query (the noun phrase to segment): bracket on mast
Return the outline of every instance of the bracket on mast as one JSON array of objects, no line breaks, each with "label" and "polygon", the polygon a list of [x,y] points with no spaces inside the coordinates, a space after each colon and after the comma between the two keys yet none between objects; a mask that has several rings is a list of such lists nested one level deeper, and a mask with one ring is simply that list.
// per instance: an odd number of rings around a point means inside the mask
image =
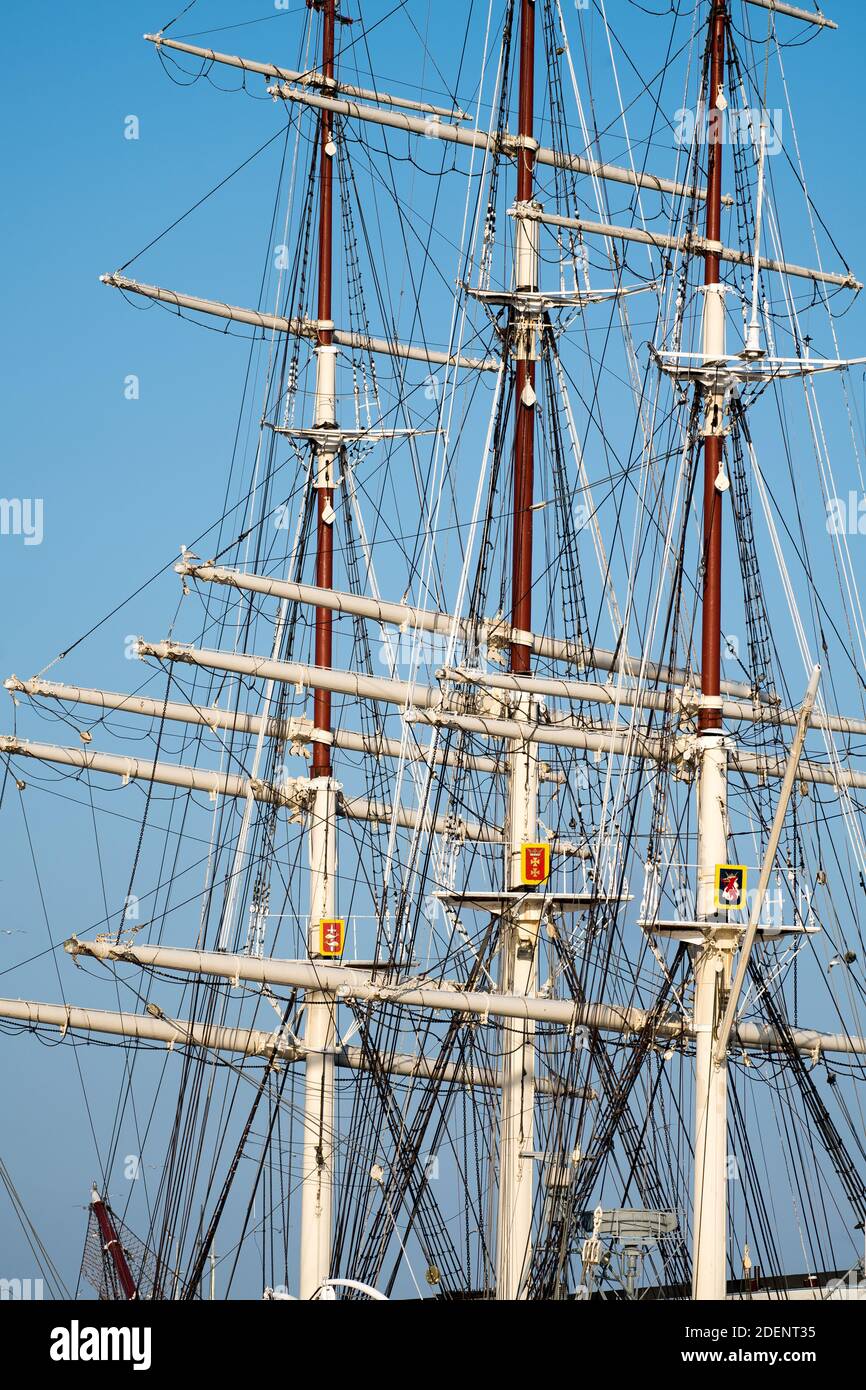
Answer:
[{"label": "bracket on mast", "polygon": [[[719,928],[723,930],[734,927],[739,931],[744,929],[745,924],[723,921],[664,919],[639,920],[637,924],[646,934],[692,945],[703,946],[712,942]],[[759,923],[756,928],[757,938],[763,941],[773,941],[782,936],[801,935],[811,935],[821,931],[818,926],[805,924],[779,925],[772,923]]]},{"label": "bracket on mast", "polygon": [[478,289],[459,281],[459,285],[469,296],[486,305],[511,307],[519,317],[538,318],[551,309],[570,308],[582,309],[592,304],[600,303],[657,289],[657,282],[633,286],[611,287],[595,290],[540,291],[517,289],[511,291]]},{"label": "bracket on mast", "polygon": [[363,428],[352,429],[335,426],[283,427],[264,421],[264,427],[283,437],[305,440],[314,444],[319,452],[337,453],[344,443],[367,440],[374,441],[438,433],[434,429],[397,428],[393,429]]},{"label": "bracket on mast", "polygon": [[447,891],[436,892],[432,895],[446,906],[487,912],[495,916],[520,908],[538,906],[540,918],[550,915],[584,912],[599,902],[631,902],[634,895],[586,891],[580,892],[553,892],[542,895],[528,891],[481,891],[467,890],[463,892]]},{"label": "bracket on mast", "polygon": [[696,383],[708,391],[720,394],[739,385],[760,384],[777,379],[786,379],[810,376],[830,371],[842,371],[866,363],[866,357],[839,359],[788,358],[765,356],[757,360],[743,355],[727,357],[718,361],[708,362],[703,353],[661,351],[650,344],[650,352],[660,371],[681,383]]}]

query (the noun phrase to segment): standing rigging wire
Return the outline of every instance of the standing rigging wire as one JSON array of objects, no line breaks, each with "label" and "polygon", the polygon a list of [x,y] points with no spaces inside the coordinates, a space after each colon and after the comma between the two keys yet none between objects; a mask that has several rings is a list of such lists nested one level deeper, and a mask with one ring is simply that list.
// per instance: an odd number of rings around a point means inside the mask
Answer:
[{"label": "standing rigging wire", "polygon": [[[223,1008],[225,999],[218,987],[204,985],[205,997],[210,1000],[210,1008],[206,1012],[208,1021],[213,1021],[219,1000],[223,1000]],[[195,1060],[196,1071],[201,1080],[208,1062],[207,1058],[203,1056]],[[166,1191],[165,1200],[166,1217],[164,1218],[163,1231],[167,1233],[171,1224],[167,1215],[170,1203],[169,1191]],[[216,1169],[221,1145],[218,1145],[213,1162],[209,1186],[216,1180]],[[190,1105],[190,1117],[194,1116],[196,1103],[194,1097],[200,1082],[196,1082]],[[180,1192],[184,1179],[182,1168],[174,1180],[174,1184]],[[272,761],[280,756],[278,745],[274,744],[269,755]],[[246,871],[248,883],[256,862],[253,857]],[[294,624],[289,624],[283,639],[289,640]],[[193,1016],[199,1017],[201,1013],[201,1006],[197,1004],[192,1011]],[[210,892],[214,892],[217,886],[216,880],[212,880]],[[203,1151],[204,1132],[203,1130],[199,1152]],[[303,548],[298,552],[298,564],[302,560]],[[197,999],[201,986],[197,986],[193,993]],[[180,1104],[185,1090],[182,1085],[179,1097]],[[309,505],[306,514],[311,517]],[[207,1111],[203,1119],[206,1124]],[[222,1123],[227,1123],[227,1115]]]},{"label": "standing rigging wire", "polygon": [[[210,1008],[206,1011],[211,1019],[213,1018],[217,1005],[218,991],[211,989],[205,996],[210,998]],[[238,436],[236,432],[235,445],[235,451],[237,450],[238,440]],[[279,197],[279,182],[278,184],[277,200]],[[276,201],[275,205],[274,218],[276,215]],[[167,1225],[162,1228],[165,1232],[167,1229]],[[199,1010],[193,1010],[194,1015]],[[181,1096],[183,1093],[183,1087],[181,1090]],[[284,369],[285,367],[285,359],[284,361]],[[165,1210],[169,1210],[167,1206]],[[248,367],[248,374],[249,372],[249,365]],[[193,992],[197,994],[197,991]],[[238,694],[240,694],[239,690]],[[287,132],[288,134],[288,127]],[[285,153],[284,158],[285,160]],[[272,222],[273,224],[273,217]]]},{"label": "standing rigging wire", "polygon": [[762,1283],[782,1292],[783,1263],[773,1231],[773,1225],[764,1194],[763,1174],[749,1142],[749,1127],[739,1099],[739,1090],[736,1083],[737,1073],[733,1070],[731,1090],[731,1130],[734,1151],[738,1164],[742,1162],[745,1173],[745,1181],[741,1183],[745,1212],[744,1236],[752,1249],[761,1254],[759,1259]]},{"label": "standing rigging wire", "polygon": [[16,1187],[6,1164],[0,1158],[0,1177],[28,1245],[53,1298],[69,1300],[70,1293],[63,1280],[56,1265],[40,1237],[28,1214],[23,1201]]},{"label": "standing rigging wire", "polygon": [[[204,1237],[199,1242],[199,1251],[190,1268],[187,1278],[187,1298],[195,1297],[216,1233],[221,1218],[223,1213],[261,1101],[270,1084],[271,1070],[269,1064],[264,1069],[253,1101],[246,1118],[240,1139],[230,1163]],[[294,1007],[293,997],[285,1007],[281,1027],[285,1028]],[[290,1069],[285,1067],[278,1099],[281,1097]],[[272,1129],[276,1110],[275,1105],[270,1122]]]},{"label": "standing rigging wire", "polygon": [[[409,1129],[403,1133],[400,1124],[396,1163],[383,1187],[383,1202],[373,1218],[363,1246],[354,1250],[355,1267],[363,1271],[360,1277],[375,1284],[386,1258],[391,1236],[391,1212],[399,1212],[409,1196],[412,1203],[407,1216],[407,1233],[417,1218],[422,1233],[431,1213],[439,1210],[431,1200],[427,1175],[418,1165],[421,1147],[437,1106],[440,1112],[432,1143],[434,1152],[437,1137],[453,1104],[459,1083],[441,1081],[434,1072],[433,1079],[420,1083],[421,1098]],[[445,1064],[454,1058],[454,1042],[463,1041],[455,1060],[462,1064],[466,1042],[466,1024],[455,1014],[447,1026],[435,1065],[440,1077]],[[459,1288],[460,1268],[458,1255],[443,1224],[436,1246],[428,1246],[428,1256],[435,1250],[438,1261],[445,1261],[445,1274],[453,1291]],[[384,1072],[371,1058],[372,1073],[377,1079],[386,1116],[391,1109],[390,1088]],[[467,988],[473,988],[480,968],[480,960],[486,954],[482,948],[478,962],[470,973]],[[493,938],[492,922],[487,932],[488,949],[492,948]],[[388,1284],[393,1285],[396,1267]]]},{"label": "standing rigging wire", "polygon": [[173,17],[168,23],[161,27],[160,33],[165,33],[177,23],[180,18],[191,10],[197,2],[197,0],[190,0],[178,14]]},{"label": "standing rigging wire", "polygon": [[[153,784],[150,784],[149,791],[152,790]],[[140,840],[139,842],[139,850],[140,848]],[[157,743],[157,747],[158,749],[158,745]]]},{"label": "standing rigging wire", "polygon": [[[19,804],[43,919],[50,942],[51,933],[50,918],[25,804],[23,783],[19,783]],[[82,1094],[82,1098],[102,1182],[106,1184],[107,1172],[100,1149],[87,1088],[76,1048],[75,1055],[75,1063]],[[52,955],[60,996],[65,1005],[66,1000],[56,952],[52,951]]]}]

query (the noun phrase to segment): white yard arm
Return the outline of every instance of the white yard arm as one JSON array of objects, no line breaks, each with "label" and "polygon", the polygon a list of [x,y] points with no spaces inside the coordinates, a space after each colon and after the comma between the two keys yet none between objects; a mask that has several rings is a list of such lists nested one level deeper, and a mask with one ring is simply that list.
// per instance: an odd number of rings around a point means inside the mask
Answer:
[{"label": "white yard arm", "polygon": [[[381,700],[421,711],[459,712],[440,688],[425,686],[297,662],[288,662],[249,654],[196,648],[172,641],[149,642],[139,638],[135,648],[137,655],[290,684],[328,690],[362,699]],[[456,668],[442,671],[443,680],[473,684],[482,692],[496,691],[543,695],[570,701],[667,711],[672,702],[668,693],[613,684],[517,675],[506,673],[468,671]],[[798,711],[725,700],[720,709],[725,720],[755,723],[780,723],[797,727]],[[843,716],[812,712],[810,726],[855,737],[866,737],[866,721]]]},{"label": "white yard arm", "polygon": [[[250,797],[256,801],[281,804],[297,810],[297,793],[308,787],[308,777],[290,778],[276,784],[232,774],[69,746],[43,743],[0,734],[0,755],[31,758],[84,770],[114,774],[126,781],[146,781],[185,788],[213,796]],[[411,710],[411,721],[454,728],[497,740],[519,740],[551,746],[586,750],[608,755],[662,761],[671,758],[671,749],[660,739],[622,725],[595,730],[562,724],[531,724],[512,719],[425,710]],[[429,819],[411,807],[397,807],[396,823],[405,829],[427,824],[435,833],[456,833],[467,839],[500,844],[500,829],[441,815]],[[836,788],[866,789],[866,773],[801,759],[797,773],[799,781]],[[785,777],[785,762],[732,750],[729,765],[744,775],[778,778]],[[389,805],[356,797],[342,798],[340,813],[350,818],[390,823],[394,812]]]},{"label": "white yard arm", "polygon": [[785,0],[744,0],[744,2],[789,17],[821,27],[825,27],[834,30],[838,28],[836,23],[828,18],[819,10],[809,10],[789,3]]},{"label": "white yard arm", "polygon": [[[289,778],[274,784],[234,774],[122,755],[98,752],[89,748],[38,743],[0,734],[0,755],[27,757],[87,771],[102,772],[119,776],[125,781],[147,781],[205,793],[213,797],[230,796],[286,806],[299,816],[303,814],[310,781],[308,777]],[[392,807],[385,803],[354,796],[341,798],[338,812],[350,818],[396,824],[413,830],[420,825],[434,832],[494,843],[501,842],[501,831],[494,825],[476,825],[452,816],[429,816],[411,807]]]},{"label": "white yard arm", "polygon": [[[21,1022],[31,1027],[58,1027],[62,1036],[69,1030],[164,1043],[170,1047],[194,1046],[205,1049],[257,1057],[269,1057],[280,1063],[293,1064],[305,1060],[306,1052],[303,1046],[285,1037],[280,1032],[228,1027],[169,1018],[153,1004],[145,1014],[85,1008],[64,1004],[59,1005],[28,1000],[0,999],[0,1018]],[[377,1066],[390,1075],[453,1082],[475,1088],[495,1089],[501,1085],[500,1075],[491,1069],[463,1063],[446,1063],[434,1058],[390,1053],[375,1057],[360,1047],[338,1047],[334,1053],[336,1066],[343,1069],[367,1071]],[[540,1079],[539,1089],[549,1094],[564,1095],[591,1100],[597,1098],[594,1090],[546,1076]]]},{"label": "white yard arm", "polygon": [[[347,967],[306,960],[280,960],[157,946],[118,944],[102,940],[84,942],[73,936],[64,945],[69,954],[157,969],[173,969],[195,974],[329,992],[340,998],[486,1017],[529,1019],[574,1029],[584,1027],[623,1034],[638,1034],[652,1021],[649,1012],[638,1008],[537,997],[469,991],[452,984],[417,980],[393,985]],[[793,1028],[789,1034],[796,1049],[807,1053],[836,1052],[866,1055],[866,1038]],[[740,1023],[731,1036],[743,1047],[772,1050],[784,1049],[788,1042],[769,1026]],[[663,1038],[693,1037],[694,1033],[689,1020],[670,1018],[653,1022],[654,1035]]]},{"label": "white yard arm", "polygon": [[453,108],[440,107],[378,90],[355,87],[334,78],[327,78],[320,72],[291,70],[272,64],[259,62],[170,39],[160,34],[144,34],[144,39],[160,48],[166,48],[200,57],[209,62],[233,67],[262,76],[343,93],[380,104],[427,112],[455,119],[469,119],[467,114]]},{"label": "white yard arm", "polygon": [[[190,701],[172,701],[125,692],[116,692],[47,681],[39,678],[23,681],[14,676],[5,681],[4,686],[14,698],[22,695],[36,699],[51,699],[72,705],[83,704],[100,710],[202,726],[214,731],[225,730],[254,735],[264,730],[266,736],[292,745],[292,752],[310,743],[315,736],[313,721],[300,717],[283,719],[246,713],[214,706],[200,706]],[[360,752],[375,757],[389,757],[462,768],[493,774],[503,771],[501,763],[494,758],[451,753],[442,750],[403,744],[400,740],[337,729],[331,735],[332,745],[353,752]],[[546,772],[546,779],[562,782],[563,774]]]},{"label": "white yard arm", "polygon": [[[345,118],[369,122],[416,136],[484,150],[515,160],[526,139],[507,132],[499,136],[480,129],[470,129],[443,121],[410,116],[402,112],[379,109],[353,101],[315,94],[284,83],[268,89],[271,94],[287,101],[330,111]],[[705,199],[706,189],[687,185],[650,173],[613,165],[571,153],[538,146],[533,143],[536,164],[570,170],[579,174],[679,197]],[[727,195],[723,201],[730,205],[733,200]]]},{"label": "white yard arm", "polygon": [[[642,677],[645,681],[684,685],[692,684],[694,677],[687,671],[577,641],[569,641],[539,634],[519,632],[504,618],[481,618],[476,621],[413,606],[207,564],[178,563],[174,569],[182,576],[354,615],[382,624],[450,635],[454,630],[464,637],[477,634],[478,642],[501,650],[515,643],[529,646],[538,655],[578,666]],[[746,683],[722,682],[722,693],[751,700],[752,690]]]},{"label": "white yard arm", "polygon": [[[290,318],[195,296],[158,286],[143,284],[118,273],[100,275],[100,280],[105,285],[183,309],[245,324],[262,329],[315,340],[318,332],[317,322],[310,319]],[[393,339],[370,336],[335,328],[331,330],[333,342],[340,346],[429,364],[451,366],[469,370],[500,371],[501,359],[481,359],[420,346],[403,344]]]},{"label": "white yard arm", "polygon": [[[519,216],[551,226],[577,230],[583,234],[653,246],[659,249],[673,250],[698,256],[714,253],[725,263],[752,265],[755,259],[750,252],[724,246],[721,242],[711,242],[701,235],[682,237],[635,227],[628,227],[551,213],[530,207],[521,210]],[[864,287],[850,272],[828,272],[766,257],[759,257],[759,269],[858,291]]]},{"label": "white yard arm", "polygon": [[[435,138],[468,147],[494,150],[508,157],[516,157],[520,142],[513,134],[504,133],[500,139],[479,129],[468,129],[428,117],[441,115],[466,120],[465,113],[437,108],[382,92],[350,87],[340,82],[328,81],[321,73],[293,71],[165,38],[158,34],[144,36],[147,41],[216,63],[275,78],[281,85],[268,90],[283,99],[333,111],[344,116],[393,128],[423,137]],[[534,158],[537,163],[566,169],[605,180],[680,196],[704,198],[706,189],[692,187],[649,173],[609,164],[565,152],[542,147],[535,149]],[[385,110],[338,98],[338,93],[387,107],[401,107],[426,113],[427,119],[406,115],[403,111]],[[317,86],[332,95],[320,95],[306,89]]]}]

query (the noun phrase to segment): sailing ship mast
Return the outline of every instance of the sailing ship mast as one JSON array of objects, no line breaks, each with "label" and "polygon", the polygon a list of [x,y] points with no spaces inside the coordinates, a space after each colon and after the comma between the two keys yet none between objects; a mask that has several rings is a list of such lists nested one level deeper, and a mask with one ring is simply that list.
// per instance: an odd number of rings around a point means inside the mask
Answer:
[{"label": "sailing ship mast", "polygon": [[[510,310],[515,358],[512,547],[512,637],[532,631],[534,435],[536,410],[535,373],[540,327],[538,311],[520,306],[519,295],[538,295],[538,224],[519,215],[533,204],[534,136],[535,0],[520,0],[520,19],[514,291],[516,299]],[[534,1027],[529,1021],[502,1028],[502,1094],[499,1137],[499,1180],[496,1237],[496,1296],[513,1300],[526,1290],[523,1276],[531,1258],[534,1154]],[[501,917],[499,982],[502,992],[527,996],[536,992],[539,913],[533,892],[526,893],[523,866],[524,846],[536,842],[538,801],[538,746],[515,740],[508,758],[508,808],[504,890],[523,895]],[[527,643],[512,639],[509,655],[512,674],[529,674],[532,653]],[[516,698],[514,717],[532,723],[533,701],[529,694]]]},{"label": "sailing ship mast", "polygon": [[[695,1080],[693,1254],[693,1298],[714,1300],[725,1296],[727,1269],[726,1183],[727,1145],[726,1063],[716,1066],[713,1055],[720,1001],[729,989],[732,956],[739,932],[718,921],[715,899],[716,866],[727,863],[727,747],[720,714],[722,561],[723,438],[726,425],[723,393],[713,392],[706,398],[704,419],[703,568],[701,699],[698,721],[699,756],[698,793],[698,917],[710,923],[705,944],[694,951],[695,996],[694,1017],[696,1031]],[[706,241],[716,246],[721,242],[722,152],[721,118],[725,103],[725,30],[727,19],[725,0],[712,0],[710,19],[709,71],[706,101],[710,128],[706,212]],[[725,360],[725,291],[720,281],[718,253],[708,250],[705,255],[703,350],[705,365]]]},{"label": "sailing ship mast", "polygon": [[[336,1003],[333,993],[315,990],[305,996],[304,1037],[306,1049],[301,1194],[300,1297],[309,1300],[330,1274],[332,1230],[334,1129],[334,1048],[336,1037]],[[333,251],[333,157],[332,114],[323,108],[319,123],[319,207],[318,296],[314,429],[323,433],[314,440],[314,485],[316,492],[316,585],[325,590],[333,589],[334,468],[339,439],[337,423],[336,348],[333,341],[332,299]],[[327,952],[328,934],[336,930],[342,939],[342,928],[336,926],[337,784],[333,778],[330,752],[331,726],[331,692],[317,687],[314,693],[314,725],[311,774],[312,799],[308,814],[310,872],[309,953],[313,961]],[[319,0],[322,22],[322,74],[324,91],[333,83],[337,0]],[[318,668],[331,669],[333,653],[333,615],[329,607],[315,609],[315,661]],[[329,954],[342,953],[343,942],[339,940]]]},{"label": "sailing ship mast", "polygon": [[[698,782],[697,786],[698,852],[697,918],[703,924],[704,943],[692,948],[694,977],[695,1079],[692,1297],[699,1301],[719,1301],[726,1297],[728,1257],[728,1156],[727,1041],[735,1000],[731,999],[733,964],[739,946],[744,948],[738,979],[741,986],[754,933],[744,941],[742,927],[719,912],[719,877],[728,860],[728,775],[730,740],[723,728],[721,683],[723,504],[730,487],[723,461],[723,441],[729,429],[727,391],[721,367],[727,362],[725,288],[721,282],[723,134],[724,113],[727,108],[725,48],[728,19],[727,0],[711,0],[706,93],[708,148],[702,339],[704,383],[696,388],[702,393],[704,450],[701,645],[701,695],[697,728]],[[757,339],[757,270],[763,178],[764,120],[762,114],[756,230],[756,284],[751,327],[743,357],[759,360],[764,355]],[[805,701],[802,729],[808,724],[817,691],[817,667]],[[783,785],[777,819],[780,831],[791,788]],[[789,764],[792,779],[802,743],[802,735],[797,735]],[[777,833],[770,840],[769,870],[779,841]],[[755,923],[762,906],[759,900],[752,914]]]}]

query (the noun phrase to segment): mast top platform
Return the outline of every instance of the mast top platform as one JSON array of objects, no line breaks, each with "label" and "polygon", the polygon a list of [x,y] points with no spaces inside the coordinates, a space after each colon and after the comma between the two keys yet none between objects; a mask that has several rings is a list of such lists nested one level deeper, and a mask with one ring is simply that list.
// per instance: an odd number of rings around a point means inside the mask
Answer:
[{"label": "mast top platform", "polygon": [[[720,933],[743,934],[747,926],[747,922],[731,922],[720,919],[684,920],[668,919],[640,920],[637,925],[648,934],[692,945],[704,946]],[[788,925],[769,923],[759,923],[756,928],[758,939],[766,941],[775,940],[783,936],[812,935],[821,931],[818,926],[801,923]]]},{"label": "mast top platform", "polygon": [[597,903],[610,902],[622,903],[632,901],[633,894],[609,894],[591,891],[539,893],[531,890],[493,891],[482,891],[466,890],[465,892],[453,891],[437,891],[432,896],[447,906],[488,912],[492,915],[500,915],[515,907],[527,908],[537,906],[542,915],[561,913],[577,913],[587,910]]}]

